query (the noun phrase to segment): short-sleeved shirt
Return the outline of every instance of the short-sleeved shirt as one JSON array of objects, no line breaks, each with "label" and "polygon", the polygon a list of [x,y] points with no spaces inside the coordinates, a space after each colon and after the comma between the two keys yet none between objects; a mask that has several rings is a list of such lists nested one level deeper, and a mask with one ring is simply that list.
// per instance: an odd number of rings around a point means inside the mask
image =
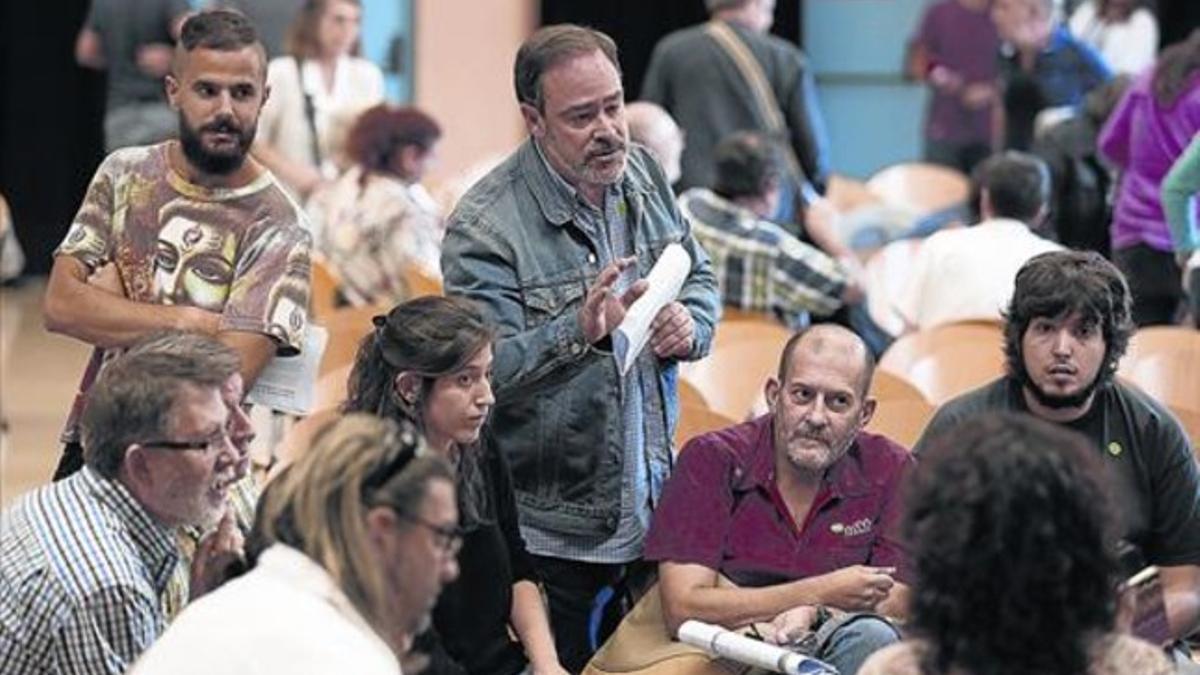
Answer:
[{"label": "short-sleeved shirt", "polygon": [[682,449],[676,470],[666,485],[646,542],[646,560],[698,564],[713,569],[742,586],[759,587],[812,577],[857,564],[897,567],[897,578],[907,583],[911,578],[910,565],[898,536],[901,482],[915,461],[904,448],[882,436],[861,432],[847,453],[825,475],[803,524],[796,525],[776,485],[773,416],[767,415],[750,422],[699,436]]},{"label": "short-sleeved shirt", "polygon": [[[1082,418],[1060,425],[1085,434],[1101,452],[1114,490],[1114,504],[1120,513],[1122,538],[1140,549],[1148,563],[1165,566],[1200,564],[1200,473],[1189,441],[1178,421],[1160,404],[1136,389],[1115,382],[1098,387],[1092,406]],[[1019,382],[1007,376],[949,401],[939,409],[914,449],[918,455],[935,438],[966,420],[990,411],[1029,412]]]},{"label": "short-sleeved shirt", "polygon": [[[118,265],[127,298],[138,303],[191,306],[221,314],[220,330],[259,333],[274,338],[282,355],[299,352],[306,325],[311,268],[310,261],[311,238],[302,222],[303,214],[267,171],[246,186],[235,188],[206,188],[189,182],[171,168],[168,161],[169,143],[121,149],[108,156],[95,174],[74,221],[55,255],[71,255],[92,269],[106,262]],[[108,357],[118,350],[96,350],[80,389],[84,394]],[[77,441],[75,426],[81,401],[77,401],[63,439]]]}]

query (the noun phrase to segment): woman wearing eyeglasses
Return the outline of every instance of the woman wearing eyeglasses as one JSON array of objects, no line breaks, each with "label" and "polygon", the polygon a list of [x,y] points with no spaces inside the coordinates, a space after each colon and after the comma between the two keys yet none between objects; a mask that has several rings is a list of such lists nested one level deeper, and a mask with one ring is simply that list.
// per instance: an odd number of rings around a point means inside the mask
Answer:
[{"label": "woman wearing eyeglasses", "polygon": [[[429,675],[464,673],[483,675],[562,674],[532,564],[519,531],[516,506],[507,463],[487,439],[485,424],[494,401],[490,383],[493,333],[476,308],[465,300],[441,297],[423,297],[398,305],[384,317],[376,317],[376,329],[362,342],[348,384],[347,412],[371,412],[386,418],[408,421],[419,427],[430,447],[455,465],[463,544],[458,560],[462,575],[445,588],[433,612],[433,626],[414,648],[430,656]],[[520,642],[510,639],[510,625]]]},{"label": "woman wearing eyeglasses", "polygon": [[272,481],[259,506],[254,535],[263,547],[251,571],[190,604],[130,672],[140,675],[190,675],[272,673],[354,673],[358,675],[400,675],[402,660],[416,635],[423,631],[439,591],[459,574],[455,558],[458,517],[452,470],[442,457],[419,454],[415,430],[369,415],[347,415],[318,432],[311,448]]}]

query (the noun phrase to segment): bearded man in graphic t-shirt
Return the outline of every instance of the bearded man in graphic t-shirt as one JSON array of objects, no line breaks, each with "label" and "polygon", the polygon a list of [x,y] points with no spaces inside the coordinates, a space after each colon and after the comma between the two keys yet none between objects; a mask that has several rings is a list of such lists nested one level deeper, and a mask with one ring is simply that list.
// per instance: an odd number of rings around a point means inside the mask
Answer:
[{"label": "bearded man in graphic t-shirt", "polygon": [[184,24],[165,86],[169,103],[179,116],[179,139],[149,146],[120,149],[107,157],[97,171],[66,236],[57,250],[43,309],[47,328],[96,346],[64,431],[64,453],[55,478],[69,475],[81,465],[76,422],[89,387],[108,360],[145,335],[166,329],[184,329],[214,336],[239,354],[244,385],[248,390],[268,360],[277,353],[294,353],[300,349],[307,319],[310,236],[301,223],[302,214],[266,169],[248,155],[267,90],[264,52],[253,27],[241,14],[212,10],[192,16]]}]

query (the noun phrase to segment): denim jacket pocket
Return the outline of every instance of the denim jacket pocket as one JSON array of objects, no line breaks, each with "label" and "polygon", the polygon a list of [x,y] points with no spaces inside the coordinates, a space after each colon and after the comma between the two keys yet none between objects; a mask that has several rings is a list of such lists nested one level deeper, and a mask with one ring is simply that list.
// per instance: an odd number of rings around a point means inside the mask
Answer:
[{"label": "denim jacket pocket", "polygon": [[525,308],[525,323],[527,329],[532,329],[548,323],[568,311],[575,311],[582,303],[586,288],[581,277],[555,283],[524,286],[522,292]]}]

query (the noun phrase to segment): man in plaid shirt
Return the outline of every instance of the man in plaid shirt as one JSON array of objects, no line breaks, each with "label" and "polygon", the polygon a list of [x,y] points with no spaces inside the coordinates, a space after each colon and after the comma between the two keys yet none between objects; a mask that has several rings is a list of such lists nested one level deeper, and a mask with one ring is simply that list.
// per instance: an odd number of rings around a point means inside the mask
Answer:
[{"label": "man in plaid shirt", "polygon": [[790,326],[798,328],[808,324],[811,316],[828,317],[846,304],[860,301],[863,297],[851,262],[835,259],[821,250],[798,239],[782,227],[768,219],[775,210],[779,197],[779,168],[773,143],[761,133],[744,131],[734,133],[718,144],[714,152],[715,180],[712,189],[692,188],[679,197],[680,210],[692,224],[694,235],[710,256],[719,283],[724,304],[746,310],[773,313]]},{"label": "man in plaid shirt", "polygon": [[0,673],[11,675],[48,672],[121,673],[165,630],[164,591],[181,558],[176,541],[178,527],[215,528],[213,534],[199,543],[191,568],[193,585],[209,587],[241,546],[228,501],[230,486],[246,473],[244,458],[230,438],[229,409],[222,397],[222,388],[238,371],[239,360],[233,350],[214,342],[212,348],[196,353],[138,349],[113,361],[98,378],[82,419],[85,467],[74,475],[25,495],[0,516]]}]

